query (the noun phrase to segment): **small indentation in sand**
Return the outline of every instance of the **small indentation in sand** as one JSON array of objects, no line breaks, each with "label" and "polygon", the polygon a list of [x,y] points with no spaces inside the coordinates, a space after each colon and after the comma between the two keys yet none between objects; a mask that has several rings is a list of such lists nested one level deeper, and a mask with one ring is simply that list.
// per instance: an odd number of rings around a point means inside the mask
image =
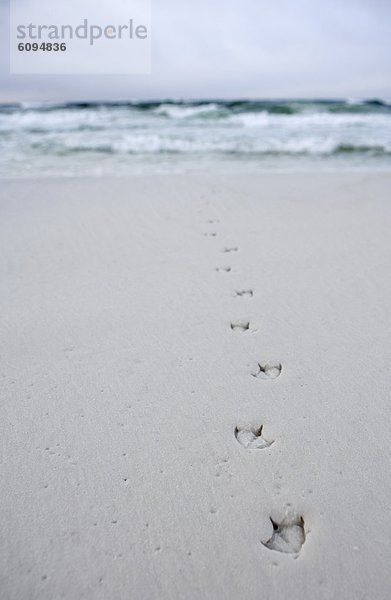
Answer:
[{"label": "small indentation in sand", "polygon": [[294,513],[289,513],[284,516],[283,520],[279,522],[275,521],[270,517],[270,520],[273,526],[273,533],[271,538],[266,542],[261,543],[268,549],[280,552],[293,554],[297,557],[306,539],[304,527],[304,518]]},{"label": "small indentation in sand", "polygon": [[244,426],[239,426],[235,427],[234,433],[237,440],[244,448],[249,449],[264,449],[270,447],[274,442],[274,440],[269,440],[265,439],[262,435],[263,425],[259,426],[246,425]]},{"label": "small indentation in sand", "polygon": [[264,379],[276,379],[280,375],[282,370],[282,366],[280,362],[276,361],[269,361],[264,364],[258,363],[257,370],[254,372],[252,372],[253,377]]},{"label": "small indentation in sand", "polygon": [[227,253],[236,252],[240,249],[237,247],[225,247],[222,251],[222,253]]},{"label": "small indentation in sand", "polygon": [[229,266],[225,267],[216,267],[215,271],[216,270],[218,272],[229,272],[231,271],[231,267],[227,267]]},{"label": "small indentation in sand", "polygon": [[217,232],[204,232],[204,236],[207,237],[215,237],[217,236]]},{"label": "small indentation in sand", "polygon": [[254,290],[238,290],[240,291],[235,291],[235,297],[241,297],[248,298],[252,298],[254,294],[253,291]]},{"label": "small indentation in sand", "polygon": [[233,331],[240,332],[245,332],[250,330],[250,323],[247,321],[240,321],[232,323],[231,324],[230,326]]},{"label": "small indentation in sand", "polygon": [[74,345],[70,345],[63,348],[63,350],[64,353],[70,353],[74,351],[75,350],[75,346]]}]

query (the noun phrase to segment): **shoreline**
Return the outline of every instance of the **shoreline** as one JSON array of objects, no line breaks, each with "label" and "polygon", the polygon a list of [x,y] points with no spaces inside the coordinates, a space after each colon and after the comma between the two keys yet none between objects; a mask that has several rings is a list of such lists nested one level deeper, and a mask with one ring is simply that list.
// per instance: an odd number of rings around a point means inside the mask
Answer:
[{"label": "shoreline", "polygon": [[194,177],[203,180],[230,175],[252,177],[258,178],[278,175],[295,177],[301,177],[318,175],[327,176],[357,176],[361,175],[386,176],[391,173],[391,166],[387,168],[383,165],[364,167],[360,165],[354,166],[348,163],[344,166],[335,166],[327,165],[327,161],[311,165],[307,164],[302,166],[296,163],[290,167],[264,166],[257,165],[256,167],[249,162],[242,162],[238,168],[231,168],[236,164],[234,160],[232,163],[214,162],[207,170],[203,167],[180,163],[177,168],[171,165],[165,169],[159,170],[158,166],[154,165],[137,170],[133,165],[130,171],[118,172],[107,172],[82,174],[72,173],[54,173],[44,174],[40,172],[36,174],[29,173],[25,176],[19,175],[0,175],[0,181],[5,183],[10,182],[20,182],[33,181],[31,182],[66,180],[83,180],[126,179],[143,178],[154,179],[160,177]]}]

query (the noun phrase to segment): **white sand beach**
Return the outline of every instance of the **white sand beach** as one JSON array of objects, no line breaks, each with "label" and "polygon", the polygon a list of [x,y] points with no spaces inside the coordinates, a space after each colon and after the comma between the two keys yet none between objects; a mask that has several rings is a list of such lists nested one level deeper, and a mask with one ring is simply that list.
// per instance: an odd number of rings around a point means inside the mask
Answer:
[{"label": "white sand beach", "polygon": [[389,600],[391,591],[390,366],[390,280],[391,173],[373,172],[142,175],[123,177],[3,180],[0,193],[1,299],[1,402],[0,587],[2,600],[288,600]]}]

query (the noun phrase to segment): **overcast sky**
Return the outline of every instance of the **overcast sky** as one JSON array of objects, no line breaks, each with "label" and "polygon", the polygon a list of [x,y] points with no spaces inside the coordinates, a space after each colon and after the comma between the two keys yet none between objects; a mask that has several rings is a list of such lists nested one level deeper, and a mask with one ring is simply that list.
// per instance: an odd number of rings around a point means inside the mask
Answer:
[{"label": "overcast sky", "polygon": [[[152,75],[130,76],[9,76],[8,52],[1,51],[0,68],[0,101],[12,101],[153,98],[179,97],[184,98],[250,97],[254,98],[313,97],[375,97],[391,99],[391,0],[152,0]],[[5,0],[0,0],[1,20],[1,41],[7,45],[8,14]],[[27,3],[34,0],[10,0]]]}]

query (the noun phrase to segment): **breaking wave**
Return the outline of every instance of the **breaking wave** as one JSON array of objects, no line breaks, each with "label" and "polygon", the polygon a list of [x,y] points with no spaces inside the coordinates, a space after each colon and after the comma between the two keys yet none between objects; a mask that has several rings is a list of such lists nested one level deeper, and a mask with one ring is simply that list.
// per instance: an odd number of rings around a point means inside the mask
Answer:
[{"label": "breaking wave", "polygon": [[332,158],[344,164],[354,161],[368,165],[375,164],[389,165],[391,154],[391,103],[384,100],[351,100],[283,101],[235,100],[136,102],[80,102],[49,104],[0,104],[0,174],[7,174],[27,170],[38,173],[52,169],[57,173],[76,171],[84,166],[87,173],[92,163],[96,172],[100,163],[98,157],[105,162],[105,169],[114,173],[120,168],[130,168],[136,160],[138,165],[153,157],[157,166],[160,156],[166,163],[170,156],[175,158],[175,165],[183,157],[186,161],[210,158],[217,160],[250,160],[262,164],[267,157],[270,165],[278,165],[284,157],[300,160],[315,158],[326,161]]}]

